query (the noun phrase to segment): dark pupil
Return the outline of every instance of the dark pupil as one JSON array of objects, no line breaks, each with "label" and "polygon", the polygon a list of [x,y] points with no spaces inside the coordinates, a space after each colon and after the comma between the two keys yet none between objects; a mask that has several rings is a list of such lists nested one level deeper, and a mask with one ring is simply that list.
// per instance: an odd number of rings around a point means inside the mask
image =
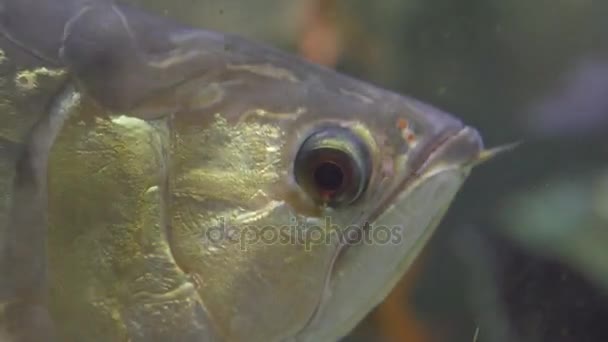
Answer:
[{"label": "dark pupil", "polygon": [[342,187],[344,179],[344,174],[342,169],[337,165],[333,163],[329,162],[324,162],[317,166],[314,172],[314,180],[316,185],[320,190],[329,192],[333,192],[338,191]]}]

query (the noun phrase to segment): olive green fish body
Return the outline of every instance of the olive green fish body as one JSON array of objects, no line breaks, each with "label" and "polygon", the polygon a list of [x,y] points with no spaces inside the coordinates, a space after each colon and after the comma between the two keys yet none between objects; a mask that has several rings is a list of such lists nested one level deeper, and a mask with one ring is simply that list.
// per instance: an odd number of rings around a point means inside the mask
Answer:
[{"label": "olive green fish body", "polygon": [[[36,225],[20,220],[23,229],[38,228],[45,246],[35,257],[47,268],[41,274],[41,301],[60,341],[333,341],[347,333],[384,298],[423,247],[482,152],[481,137],[452,116],[420,102],[306,62],[281,51],[234,36],[184,27],[147,13],[101,1],[89,7],[73,0],[64,7],[62,38],[48,44],[37,43],[40,36],[32,28],[5,27],[5,34],[29,50],[61,65],[71,79],[48,99],[51,105],[24,143],[36,152],[23,162],[39,183],[29,202],[23,198],[10,201],[21,212],[48,197],[48,207]],[[13,271],[28,265],[8,264]]]}]

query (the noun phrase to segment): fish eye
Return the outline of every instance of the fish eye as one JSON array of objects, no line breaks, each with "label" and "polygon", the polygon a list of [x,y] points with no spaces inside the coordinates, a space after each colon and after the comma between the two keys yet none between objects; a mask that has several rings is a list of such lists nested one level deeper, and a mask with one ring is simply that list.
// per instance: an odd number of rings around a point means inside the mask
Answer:
[{"label": "fish eye", "polygon": [[349,129],[341,127],[325,127],[314,132],[305,139],[298,152],[294,162],[294,175],[297,183],[316,203],[336,207],[350,204],[357,200],[366,189],[370,176],[371,169],[369,151],[363,141]]}]

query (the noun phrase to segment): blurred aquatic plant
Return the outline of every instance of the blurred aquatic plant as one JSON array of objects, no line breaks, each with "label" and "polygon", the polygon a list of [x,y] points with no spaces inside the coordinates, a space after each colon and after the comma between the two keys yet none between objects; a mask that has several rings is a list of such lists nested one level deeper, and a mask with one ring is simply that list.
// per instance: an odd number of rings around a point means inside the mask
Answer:
[{"label": "blurred aquatic plant", "polygon": [[504,232],[531,251],[553,259],[557,259],[581,272],[593,282],[608,292],[608,212],[608,170],[601,170],[584,176],[556,178],[545,182],[542,186],[510,195],[504,207],[499,213],[504,223]]},{"label": "blurred aquatic plant", "polygon": [[597,57],[588,57],[581,60],[564,73],[562,80],[557,88],[529,108],[528,114],[522,118],[531,133],[542,137],[575,137],[587,134],[600,134],[608,128],[608,63]]}]

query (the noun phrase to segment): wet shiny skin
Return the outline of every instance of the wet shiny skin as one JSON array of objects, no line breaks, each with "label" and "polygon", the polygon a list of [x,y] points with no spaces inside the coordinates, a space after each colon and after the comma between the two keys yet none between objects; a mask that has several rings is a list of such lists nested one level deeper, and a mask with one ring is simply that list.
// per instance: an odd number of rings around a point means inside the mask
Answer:
[{"label": "wet shiny skin", "polygon": [[[140,71],[160,70],[172,80],[183,76],[179,83],[152,76],[162,87],[123,89],[125,99],[138,99],[134,103],[115,101],[114,95],[104,92],[104,82],[83,71],[79,45],[68,45],[67,67],[81,83],[82,101],[76,105],[58,99],[56,105],[71,113],[51,149],[48,168],[48,309],[60,341],[214,341],[279,341],[290,339],[305,341],[331,341],[345,334],[384,298],[423,247],[483,150],[479,135],[453,117],[423,103],[338,74],[279,51],[232,36],[194,30],[184,31],[167,27],[167,35],[178,53],[162,59],[143,60]],[[314,133],[338,127],[351,133],[334,137],[336,146],[346,145],[353,138],[366,151],[369,180],[357,200],[328,207],[296,181],[294,166],[304,141]],[[327,243],[243,242],[253,227],[282,227],[296,223],[305,231],[317,226],[342,232],[355,225],[363,230],[376,226],[401,227],[398,243],[349,245],[332,240]],[[232,235],[210,240],[209,233],[219,226],[229,227]]]},{"label": "wet shiny skin", "polygon": [[[50,157],[50,222],[51,314],[59,323],[61,335],[75,341],[95,331],[100,340],[121,340],[136,336],[162,338],[201,336],[253,341],[278,340],[292,336],[307,340],[333,339],[346,332],[390,290],[426,240],[469,171],[465,164],[475,157],[476,150],[466,151],[444,165],[441,157],[417,175],[412,174],[416,149],[407,149],[395,123],[397,117],[408,117],[407,106],[403,112],[335,118],[321,116],[322,105],[272,113],[272,103],[253,111],[193,111],[151,121],[121,116],[86,120],[86,107],[64,127]],[[400,245],[341,246],[337,243],[316,245],[269,243],[245,244],[238,239],[204,240],[208,231],[223,222],[241,234],[252,227],[291,225],[294,220],[314,220],[308,195],[293,181],[293,161],[304,136],[327,123],[350,127],[372,153],[373,179],[361,198],[350,206],[320,212],[342,229],[353,224],[364,225],[373,213],[382,225],[404,225],[404,239]],[[437,139],[420,130],[418,151]],[[87,322],[73,324],[86,316]]]}]

